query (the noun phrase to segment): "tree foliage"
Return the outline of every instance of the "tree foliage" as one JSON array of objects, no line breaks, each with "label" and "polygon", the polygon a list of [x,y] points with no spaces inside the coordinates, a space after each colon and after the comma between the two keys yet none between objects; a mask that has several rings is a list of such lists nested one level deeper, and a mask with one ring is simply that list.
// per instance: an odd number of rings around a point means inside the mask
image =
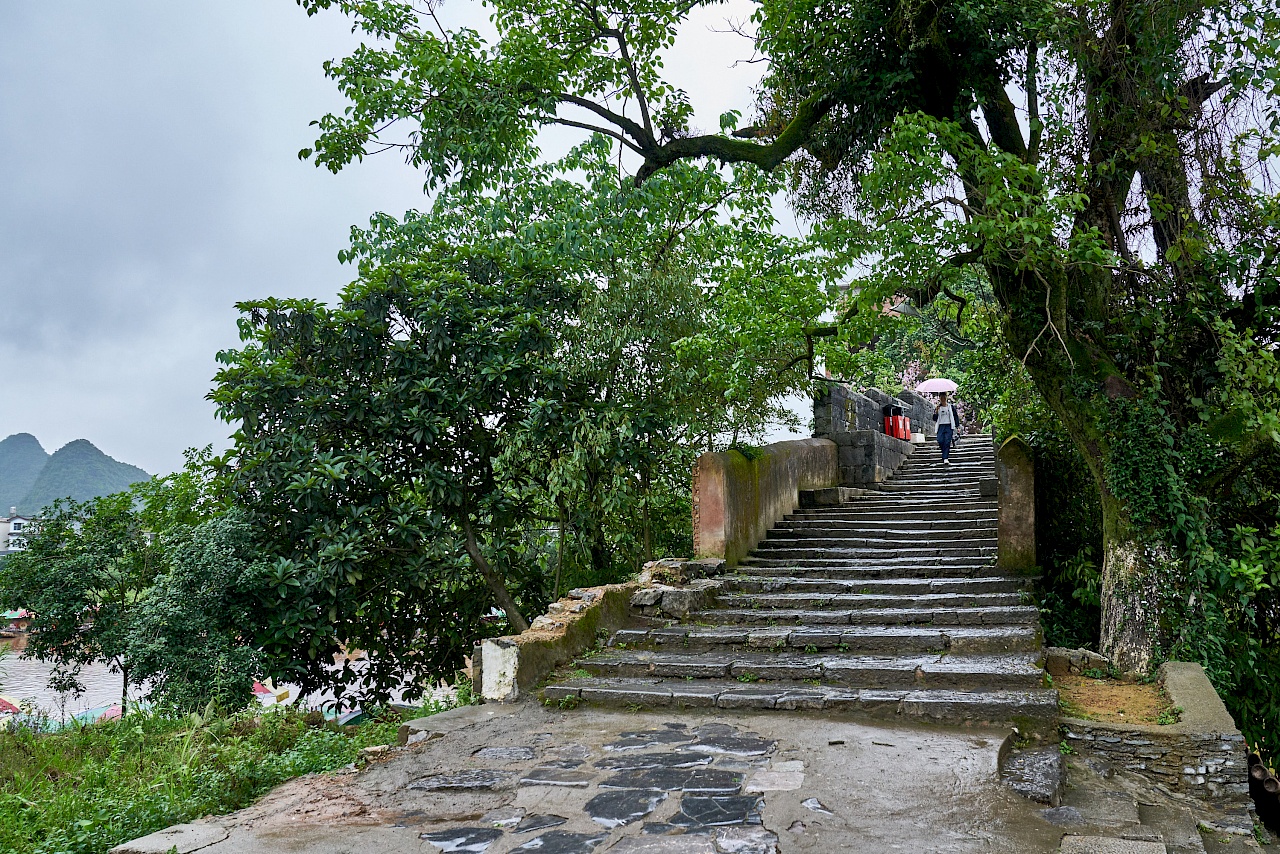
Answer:
[{"label": "tree foliage", "polygon": [[[1274,2],[973,2],[762,0],[752,21],[758,57],[768,62],[754,126],[741,129],[731,114],[717,135],[692,129],[687,95],[662,73],[662,56],[694,5],[652,2],[644,7],[498,1],[493,7],[496,40],[441,27],[430,4],[302,0],[309,12],[335,5],[378,42],[327,68],[352,103],[346,114],[322,120],[314,156],[335,170],[384,145],[401,149],[436,185],[495,186],[509,169],[536,156],[529,144],[538,128],[559,123],[603,134],[640,163],[634,178],[640,184],[683,160],[704,158],[786,169],[798,208],[816,219],[818,237],[833,257],[865,264],[856,301],[841,306],[840,327],[875,326],[855,311],[910,296],[918,306],[958,300],[968,275],[983,276],[993,298],[1005,355],[1018,361],[1091,473],[1102,513],[1101,644],[1123,668],[1144,669],[1168,653],[1203,659],[1222,687],[1246,670],[1258,685],[1272,663],[1255,650],[1276,645],[1276,605],[1268,598],[1270,538],[1278,513],[1268,493],[1233,493],[1234,483],[1263,483],[1278,453],[1273,360],[1280,292],[1273,249],[1280,234],[1271,172],[1277,152],[1280,7]],[[829,355],[864,343],[843,332],[824,344]]]},{"label": "tree foliage", "polygon": [[[793,358],[795,345],[830,303],[820,270],[826,262],[810,245],[772,236],[771,182],[757,172],[724,176],[716,168],[682,165],[639,187],[620,181],[606,145],[596,140],[557,163],[519,168],[494,195],[450,189],[425,213],[373,217],[368,229],[356,229],[345,257],[361,274],[333,309],[312,302],[267,300],[242,305],[244,347],[225,354],[214,397],[223,416],[238,425],[229,480],[272,556],[276,594],[265,606],[270,627],[261,640],[277,668],[308,689],[338,681],[378,696],[452,671],[486,628],[485,615],[496,604],[516,628],[569,586],[620,580],[652,555],[690,548],[688,470],[694,454],[726,440],[725,407],[741,408],[740,432],[758,435],[770,421],[772,401],[807,382],[809,364]],[[369,653],[367,669],[332,668],[333,655],[352,647]],[[737,249],[775,265],[767,282],[749,275]],[[781,291],[766,308],[741,296],[750,288]],[[705,334],[710,325],[739,331],[735,343]]]}]

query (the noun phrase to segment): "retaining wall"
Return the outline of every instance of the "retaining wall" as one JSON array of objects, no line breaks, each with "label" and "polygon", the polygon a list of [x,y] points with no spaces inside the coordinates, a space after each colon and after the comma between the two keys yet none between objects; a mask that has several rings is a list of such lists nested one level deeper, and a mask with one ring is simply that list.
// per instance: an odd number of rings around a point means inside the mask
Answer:
[{"label": "retaining wall", "polygon": [[1162,726],[1155,725],[1102,723],[1074,718],[1062,718],[1065,740],[1075,748],[1097,754],[1128,770],[1142,774],[1172,789],[1217,805],[1237,805],[1248,798],[1248,766],[1244,739],[1199,664],[1169,661],[1160,668],[1159,675],[1173,705],[1183,709],[1179,723]]},{"label": "retaining wall", "polygon": [[777,443],[762,448],[759,458],[749,459],[738,451],[716,452],[702,454],[693,468],[693,520],[694,550],[697,558],[722,558],[730,565],[736,565],[761,540],[772,525],[797,509],[800,490],[821,489],[841,485],[836,443],[827,439],[804,439]]}]

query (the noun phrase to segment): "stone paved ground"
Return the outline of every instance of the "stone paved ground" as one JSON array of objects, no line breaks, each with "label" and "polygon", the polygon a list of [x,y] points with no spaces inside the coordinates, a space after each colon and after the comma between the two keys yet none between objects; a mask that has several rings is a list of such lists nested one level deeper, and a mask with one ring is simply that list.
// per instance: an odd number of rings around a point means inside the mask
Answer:
[{"label": "stone paved ground", "polygon": [[1064,805],[1053,810],[1015,794],[1001,780],[995,765],[1006,730],[882,726],[812,715],[691,711],[678,715],[582,709],[569,713],[526,704],[472,707],[443,715],[434,726],[443,736],[390,751],[361,769],[303,778],[282,786],[254,806],[230,816],[211,818],[120,847],[116,854],[161,854],[176,845],[178,854],[335,854],[540,851],[545,854],[799,854],[803,852],[905,852],[1038,854],[1059,851],[1133,851],[1139,854],[1232,854],[1259,850],[1250,839],[1197,826],[1204,819],[1135,776],[1074,760]]},{"label": "stone paved ground", "polygon": [[403,852],[646,852],[678,854],[865,851],[994,852],[1050,852],[1064,832],[1039,816],[1043,808],[1014,794],[999,782],[995,764],[1004,731],[879,727],[806,715],[734,714],[710,710],[677,715],[596,710],[561,711],[521,704],[467,713],[480,722],[387,754],[362,770],[293,781],[241,813],[198,823],[199,830],[123,847],[119,851],[153,852],[198,850],[212,854]]}]

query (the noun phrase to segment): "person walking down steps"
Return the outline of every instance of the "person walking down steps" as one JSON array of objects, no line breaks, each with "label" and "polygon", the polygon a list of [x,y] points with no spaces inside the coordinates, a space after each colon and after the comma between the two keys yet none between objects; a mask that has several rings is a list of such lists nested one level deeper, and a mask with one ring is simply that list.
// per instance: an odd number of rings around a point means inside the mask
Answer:
[{"label": "person walking down steps", "polygon": [[943,391],[940,402],[935,406],[933,419],[937,424],[937,440],[940,447],[943,464],[950,465],[949,456],[950,450],[956,438],[959,424],[958,410],[954,404],[949,402],[948,394]]}]

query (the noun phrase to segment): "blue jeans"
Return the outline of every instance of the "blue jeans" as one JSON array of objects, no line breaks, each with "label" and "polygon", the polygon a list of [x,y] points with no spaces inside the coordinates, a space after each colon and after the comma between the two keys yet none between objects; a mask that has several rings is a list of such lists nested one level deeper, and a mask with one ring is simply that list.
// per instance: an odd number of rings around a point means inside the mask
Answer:
[{"label": "blue jeans", "polygon": [[938,425],[937,432],[937,440],[940,447],[943,461],[948,459],[951,446],[953,439],[953,426],[949,424]]}]

